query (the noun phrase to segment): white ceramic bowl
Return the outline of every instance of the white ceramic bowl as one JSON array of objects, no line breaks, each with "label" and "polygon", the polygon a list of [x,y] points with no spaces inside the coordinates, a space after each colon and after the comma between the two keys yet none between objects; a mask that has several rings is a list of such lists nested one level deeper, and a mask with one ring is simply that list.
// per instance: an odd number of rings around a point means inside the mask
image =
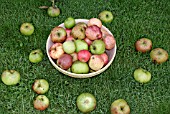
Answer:
[{"label": "white ceramic bowl", "polygon": [[[49,54],[49,50],[50,48],[53,44],[52,40],[51,42],[50,34],[49,36],[46,43],[46,49],[47,55],[52,65],[59,71],[66,75],[71,76],[69,77],[80,78],[87,78],[95,76],[105,71],[112,63],[114,59],[116,54],[116,50],[117,46],[115,45],[116,46],[112,49],[108,51],[107,49],[106,51],[107,55],[108,53],[109,60],[108,64],[101,69],[95,72],[90,73],[86,74],[78,74],[72,73],[68,71],[62,69],[58,66],[57,65],[50,56]],[[89,20],[85,19],[75,19],[76,23],[81,22],[83,22],[87,24]],[[114,35],[104,26],[102,26],[102,29],[105,29],[109,34]],[[60,26],[64,28],[64,23],[63,23],[58,26]]]}]

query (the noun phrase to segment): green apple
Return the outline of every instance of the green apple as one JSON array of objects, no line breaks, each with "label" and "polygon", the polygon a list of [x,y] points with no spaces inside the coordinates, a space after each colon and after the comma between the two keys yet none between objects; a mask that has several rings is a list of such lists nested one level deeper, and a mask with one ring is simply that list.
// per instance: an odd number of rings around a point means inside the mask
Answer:
[{"label": "green apple", "polygon": [[65,28],[69,29],[75,26],[75,19],[72,17],[68,17],[64,22],[64,24]]},{"label": "green apple", "polygon": [[105,10],[103,11],[99,14],[99,19],[103,22],[107,23],[112,22],[113,18],[113,16],[112,12]]},{"label": "green apple", "polygon": [[23,23],[20,28],[20,31],[23,35],[28,36],[32,35],[34,31],[34,26],[30,23]]},{"label": "green apple", "polygon": [[47,92],[49,88],[49,83],[44,79],[36,79],[33,84],[32,87],[33,90],[38,94],[43,94]]},{"label": "green apple", "polygon": [[37,63],[42,61],[43,57],[43,51],[42,53],[41,49],[35,49],[37,50],[32,50],[29,55],[29,61],[33,63]]},{"label": "green apple", "polygon": [[80,74],[87,74],[89,71],[89,67],[87,63],[86,62],[76,61],[72,64],[71,69],[71,70],[73,73]]},{"label": "green apple", "polygon": [[81,50],[88,50],[88,44],[83,40],[78,39],[78,40],[73,41],[75,42],[76,50],[76,52],[79,52]]},{"label": "green apple", "polygon": [[19,83],[20,79],[20,73],[14,70],[6,70],[2,73],[1,78],[3,83],[7,85],[17,85],[15,84]]},{"label": "green apple", "polygon": [[48,8],[47,12],[50,17],[55,17],[59,16],[60,12],[60,9],[56,7],[52,7],[52,6]]},{"label": "green apple", "polygon": [[134,73],[134,79],[139,82],[142,83],[146,83],[150,81],[151,79],[151,73],[148,71],[142,68],[139,68],[135,70]]},{"label": "green apple", "polygon": [[105,43],[101,40],[95,40],[95,42],[94,40],[90,46],[90,50],[92,54],[103,54],[105,51]]},{"label": "green apple", "polygon": [[92,111],[96,108],[96,98],[94,97],[95,96],[90,93],[83,93],[81,94],[77,97],[77,99],[76,103],[79,110],[84,113],[88,113]]},{"label": "green apple", "polygon": [[114,101],[111,105],[111,114],[130,114],[130,108],[126,101],[123,99],[118,99]]},{"label": "green apple", "polygon": [[76,48],[75,43],[73,41],[69,40],[67,42],[66,40],[63,44],[63,48],[64,52],[68,53],[66,54],[70,54],[74,52],[75,52]]}]

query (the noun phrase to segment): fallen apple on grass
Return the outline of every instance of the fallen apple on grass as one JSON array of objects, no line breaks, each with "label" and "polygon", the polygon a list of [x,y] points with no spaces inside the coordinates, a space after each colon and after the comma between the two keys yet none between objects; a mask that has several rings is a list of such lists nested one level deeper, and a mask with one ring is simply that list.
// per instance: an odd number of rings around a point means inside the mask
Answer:
[{"label": "fallen apple on grass", "polygon": [[111,105],[111,114],[130,114],[130,108],[126,101],[123,99],[118,99],[114,101]]},{"label": "fallen apple on grass", "polygon": [[17,85],[15,84],[19,83],[20,79],[20,73],[15,70],[7,70],[3,71],[3,72],[1,76],[2,82],[7,85]]},{"label": "fallen apple on grass", "polygon": [[34,31],[34,27],[31,23],[25,22],[27,23],[23,23],[20,28],[20,31],[23,35],[28,36],[32,35]]},{"label": "fallen apple on grass", "polygon": [[157,48],[153,49],[150,53],[150,56],[153,62],[155,62],[159,64],[166,62],[168,59],[168,52],[165,50],[161,48]]},{"label": "fallen apple on grass", "polygon": [[50,6],[47,11],[47,14],[51,17],[58,17],[60,13],[60,9],[57,7]]},{"label": "fallen apple on grass", "polygon": [[33,63],[37,63],[42,61],[43,60],[43,56],[44,56],[42,51],[40,50],[42,49],[34,49],[36,50],[32,50],[29,55],[29,61]]},{"label": "fallen apple on grass", "polygon": [[96,108],[96,103],[97,105],[96,100],[96,98],[94,97],[95,96],[90,93],[83,93],[81,94],[77,97],[76,103],[79,110],[84,113],[88,113],[92,111]]},{"label": "fallen apple on grass", "polygon": [[44,79],[36,79],[33,84],[32,87],[33,90],[38,94],[45,94],[49,89],[49,83]]},{"label": "fallen apple on grass", "polygon": [[101,12],[100,12],[98,17],[99,17],[100,20],[105,23],[109,23],[112,22],[113,18],[113,16],[112,12],[105,10]]},{"label": "fallen apple on grass", "polygon": [[49,99],[44,95],[39,95],[34,99],[33,104],[35,109],[43,111],[44,110],[48,108],[49,106]]},{"label": "fallen apple on grass", "polygon": [[150,39],[146,38],[142,38],[138,40],[135,42],[135,47],[137,51],[144,53],[150,51],[152,48],[152,41]]},{"label": "fallen apple on grass", "polygon": [[137,82],[142,83],[146,83],[150,81],[151,79],[151,73],[148,71],[142,68],[139,68],[135,70],[134,73],[134,78]]}]

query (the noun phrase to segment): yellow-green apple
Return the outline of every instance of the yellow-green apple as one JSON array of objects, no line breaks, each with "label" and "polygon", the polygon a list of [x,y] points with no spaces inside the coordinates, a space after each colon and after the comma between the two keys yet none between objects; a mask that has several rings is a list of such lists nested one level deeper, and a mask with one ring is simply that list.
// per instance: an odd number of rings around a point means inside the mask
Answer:
[{"label": "yellow-green apple", "polygon": [[30,23],[26,22],[27,23],[23,23],[20,28],[20,32],[24,35],[29,36],[33,34],[34,30],[34,26]]},{"label": "yellow-green apple", "polygon": [[88,62],[89,67],[93,70],[96,71],[101,69],[104,65],[104,61],[100,55],[92,55],[89,61]]},{"label": "yellow-green apple", "polygon": [[130,108],[126,101],[123,99],[118,99],[114,101],[111,105],[111,114],[130,114]]},{"label": "yellow-green apple", "polygon": [[90,59],[91,55],[91,53],[87,50],[82,50],[78,52],[78,60],[82,62],[86,62]]},{"label": "yellow-green apple", "polygon": [[52,6],[48,8],[47,12],[50,17],[55,17],[59,16],[60,12],[60,9],[58,7],[54,7]]},{"label": "yellow-green apple", "polygon": [[29,55],[29,61],[33,63],[37,63],[42,61],[43,59],[43,55],[44,57],[42,50],[40,49],[34,49],[36,50],[32,50]]},{"label": "yellow-green apple", "polygon": [[72,65],[73,62],[72,57],[70,54],[64,54],[60,56],[57,61],[57,65],[61,68],[65,70],[69,69]]},{"label": "yellow-green apple", "polygon": [[39,95],[34,99],[33,104],[35,109],[43,111],[44,110],[48,108],[49,106],[49,99],[44,95]]},{"label": "yellow-green apple", "polygon": [[89,67],[87,63],[86,62],[82,62],[77,60],[77,61],[74,62],[71,67],[71,71],[74,73],[79,74],[87,74],[89,71]]},{"label": "yellow-green apple", "polygon": [[84,113],[88,113],[94,110],[96,107],[97,102],[96,99],[93,94],[89,93],[84,93],[80,94],[77,98],[76,103],[79,110]]},{"label": "yellow-green apple", "polygon": [[49,82],[48,84],[47,80],[43,79],[36,79],[33,84],[32,87],[33,91],[34,91],[38,94],[45,94],[49,89]]},{"label": "yellow-green apple", "polygon": [[88,21],[87,25],[89,26],[96,25],[100,28],[102,27],[102,23],[101,20],[100,20],[97,18],[92,18]]},{"label": "yellow-green apple", "polygon": [[101,40],[94,40],[90,46],[90,50],[92,54],[101,54],[105,52],[105,43]]},{"label": "yellow-green apple", "polygon": [[58,59],[63,53],[64,55],[64,49],[63,51],[62,43],[57,43],[53,44],[50,48],[49,53],[50,57],[54,58],[52,59]]},{"label": "yellow-green apple", "polygon": [[76,39],[84,39],[85,37],[85,28],[81,25],[76,25],[72,28],[71,35]]},{"label": "yellow-green apple", "polygon": [[161,48],[157,48],[153,49],[150,53],[150,56],[153,62],[155,62],[159,64],[166,62],[168,59],[168,52],[165,50]]},{"label": "yellow-green apple", "polygon": [[85,31],[85,34],[88,39],[93,40],[101,39],[102,38],[102,34],[101,30],[98,26],[94,25],[90,26],[88,26]]},{"label": "yellow-green apple", "polygon": [[152,48],[152,41],[150,39],[146,38],[140,38],[142,39],[138,39],[135,43],[135,47],[137,51],[145,53],[146,52],[151,50]]},{"label": "yellow-green apple", "polygon": [[79,52],[81,50],[88,50],[88,44],[83,40],[78,39],[78,40],[73,41],[75,42],[76,50],[76,52]]},{"label": "yellow-green apple", "polygon": [[66,30],[62,27],[56,26],[58,27],[56,27],[52,29],[50,37],[51,37],[51,41],[54,43],[61,43],[65,41],[67,35]]},{"label": "yellow-green apple", "polygon": [[115,47],[116,41],[114,37],[112,36],[114,35],[108,34],[107,35],[106,34],[104,38],[103,36],[103,40],[105,44],[105,48],[108,50],[109,50]]},{"label": "yellow-green apple", "polygon": [[7,85],[15,85],[20,82],[20,73],[18,71],[14,70],[7,70],[3,71],[3,72],[1,76],[2,82]]},{"label": "yellow-green apple", "polygon": [[113,16],[112,12],[105,10],[101,12],[100,12],[98,17],[99,17],[100,20],[105,23],[109,23],[112,22],[113,18]]},{"label": "yellow-green apple", "polygon": [[68,17],[64,22],[64,24],[65,28],[69,29],[74,27],[75,25],[75,19],[72,17]]},{"label": "yellow-green apple", "polygon": [[148,71],[142,68],[139,68],[135,70],[134,73],[134,79],[140,83],[146,83],[150,81],[151,79],[151,73]]},{"label": "yellow-green apple", "polygon": [[75,52],[76,48],[74,41],[69,40],[68,42],[68,40],[64,42],[62,46],[63,46],[63,49],[65,53],[70,54],[74,52]]}]

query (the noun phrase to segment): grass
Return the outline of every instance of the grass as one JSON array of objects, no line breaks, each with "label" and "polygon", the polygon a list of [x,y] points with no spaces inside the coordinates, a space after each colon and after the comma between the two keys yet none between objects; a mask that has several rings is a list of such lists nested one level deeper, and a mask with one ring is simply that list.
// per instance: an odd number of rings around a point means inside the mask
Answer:
[{"label": "grass", "polygon": [[[170,79],[170,60],[160,65],[152,63],[149,56],[149,52],[144,54],[136,52],[134,46],[135,41],[141,37],[147,37],[151,39],[153,43],[153,48],[160,47],[170,52],[170,6],[170,0],[149,0],[146,2],[142,0],[125,0],[127,1],[114,0],[62,0],[56,3],[61,10],[61,14],[56,18],[52,18],[47,15],[46,10],[39,9],[38,7],[44,5],[50,6],[52,4],[47,0],[0,0],[0,10],[1,14],[0,19],[0,32],[1,30],[0,39],[0,73],[7,69],[14,69],[20,72],[21,76],[21,82],[15,86],[6,86],[0,80],[0,114],[78,114],[82,113],[76,108],[76,99],[78,95],[84,92],[89,92],[95,95],[97,102],[97,107],[91,114],[110,114],[110,106],[113,101],[119,98],[125,99],[128,103],[131,109],[131,114],[170,114],[170,85],[169,87]],[[117,55],[111,66],[103,73],[95,77],[86,79],[77,79],[71,78],[61,73],[54,68],[49,61],[45,50],[45,46],[47,38],[52,28],[63,22],[67,17],[71,16],[75,18],[85,18],[89,19],[93,17],[97,17],[99,13],[104,10],[111,10],[115,17],[111,24],[103,24],[111,31],[115,37],[117,42]],[[44,111],[38,111],[34,109],[32,102],[37,95],[33,92],[31,87],[34,80],[40,78],[44,78],[49,82],[50,86],[48,93],[44,94],[50,99],[50,105],[48,109]],[[141,67],[146,69],[152,73],[152,80],[146,84],[140,84],[133,79],[133,73],[135,69]],[[30,51],[38,48],[42,49],[45,56],[42,62],[35,64],[29,63],[28,56]],[[19,30],[20,25],[25,22],[31,22],[35,27],[35,33],[31,36],[22,36]]]}]

